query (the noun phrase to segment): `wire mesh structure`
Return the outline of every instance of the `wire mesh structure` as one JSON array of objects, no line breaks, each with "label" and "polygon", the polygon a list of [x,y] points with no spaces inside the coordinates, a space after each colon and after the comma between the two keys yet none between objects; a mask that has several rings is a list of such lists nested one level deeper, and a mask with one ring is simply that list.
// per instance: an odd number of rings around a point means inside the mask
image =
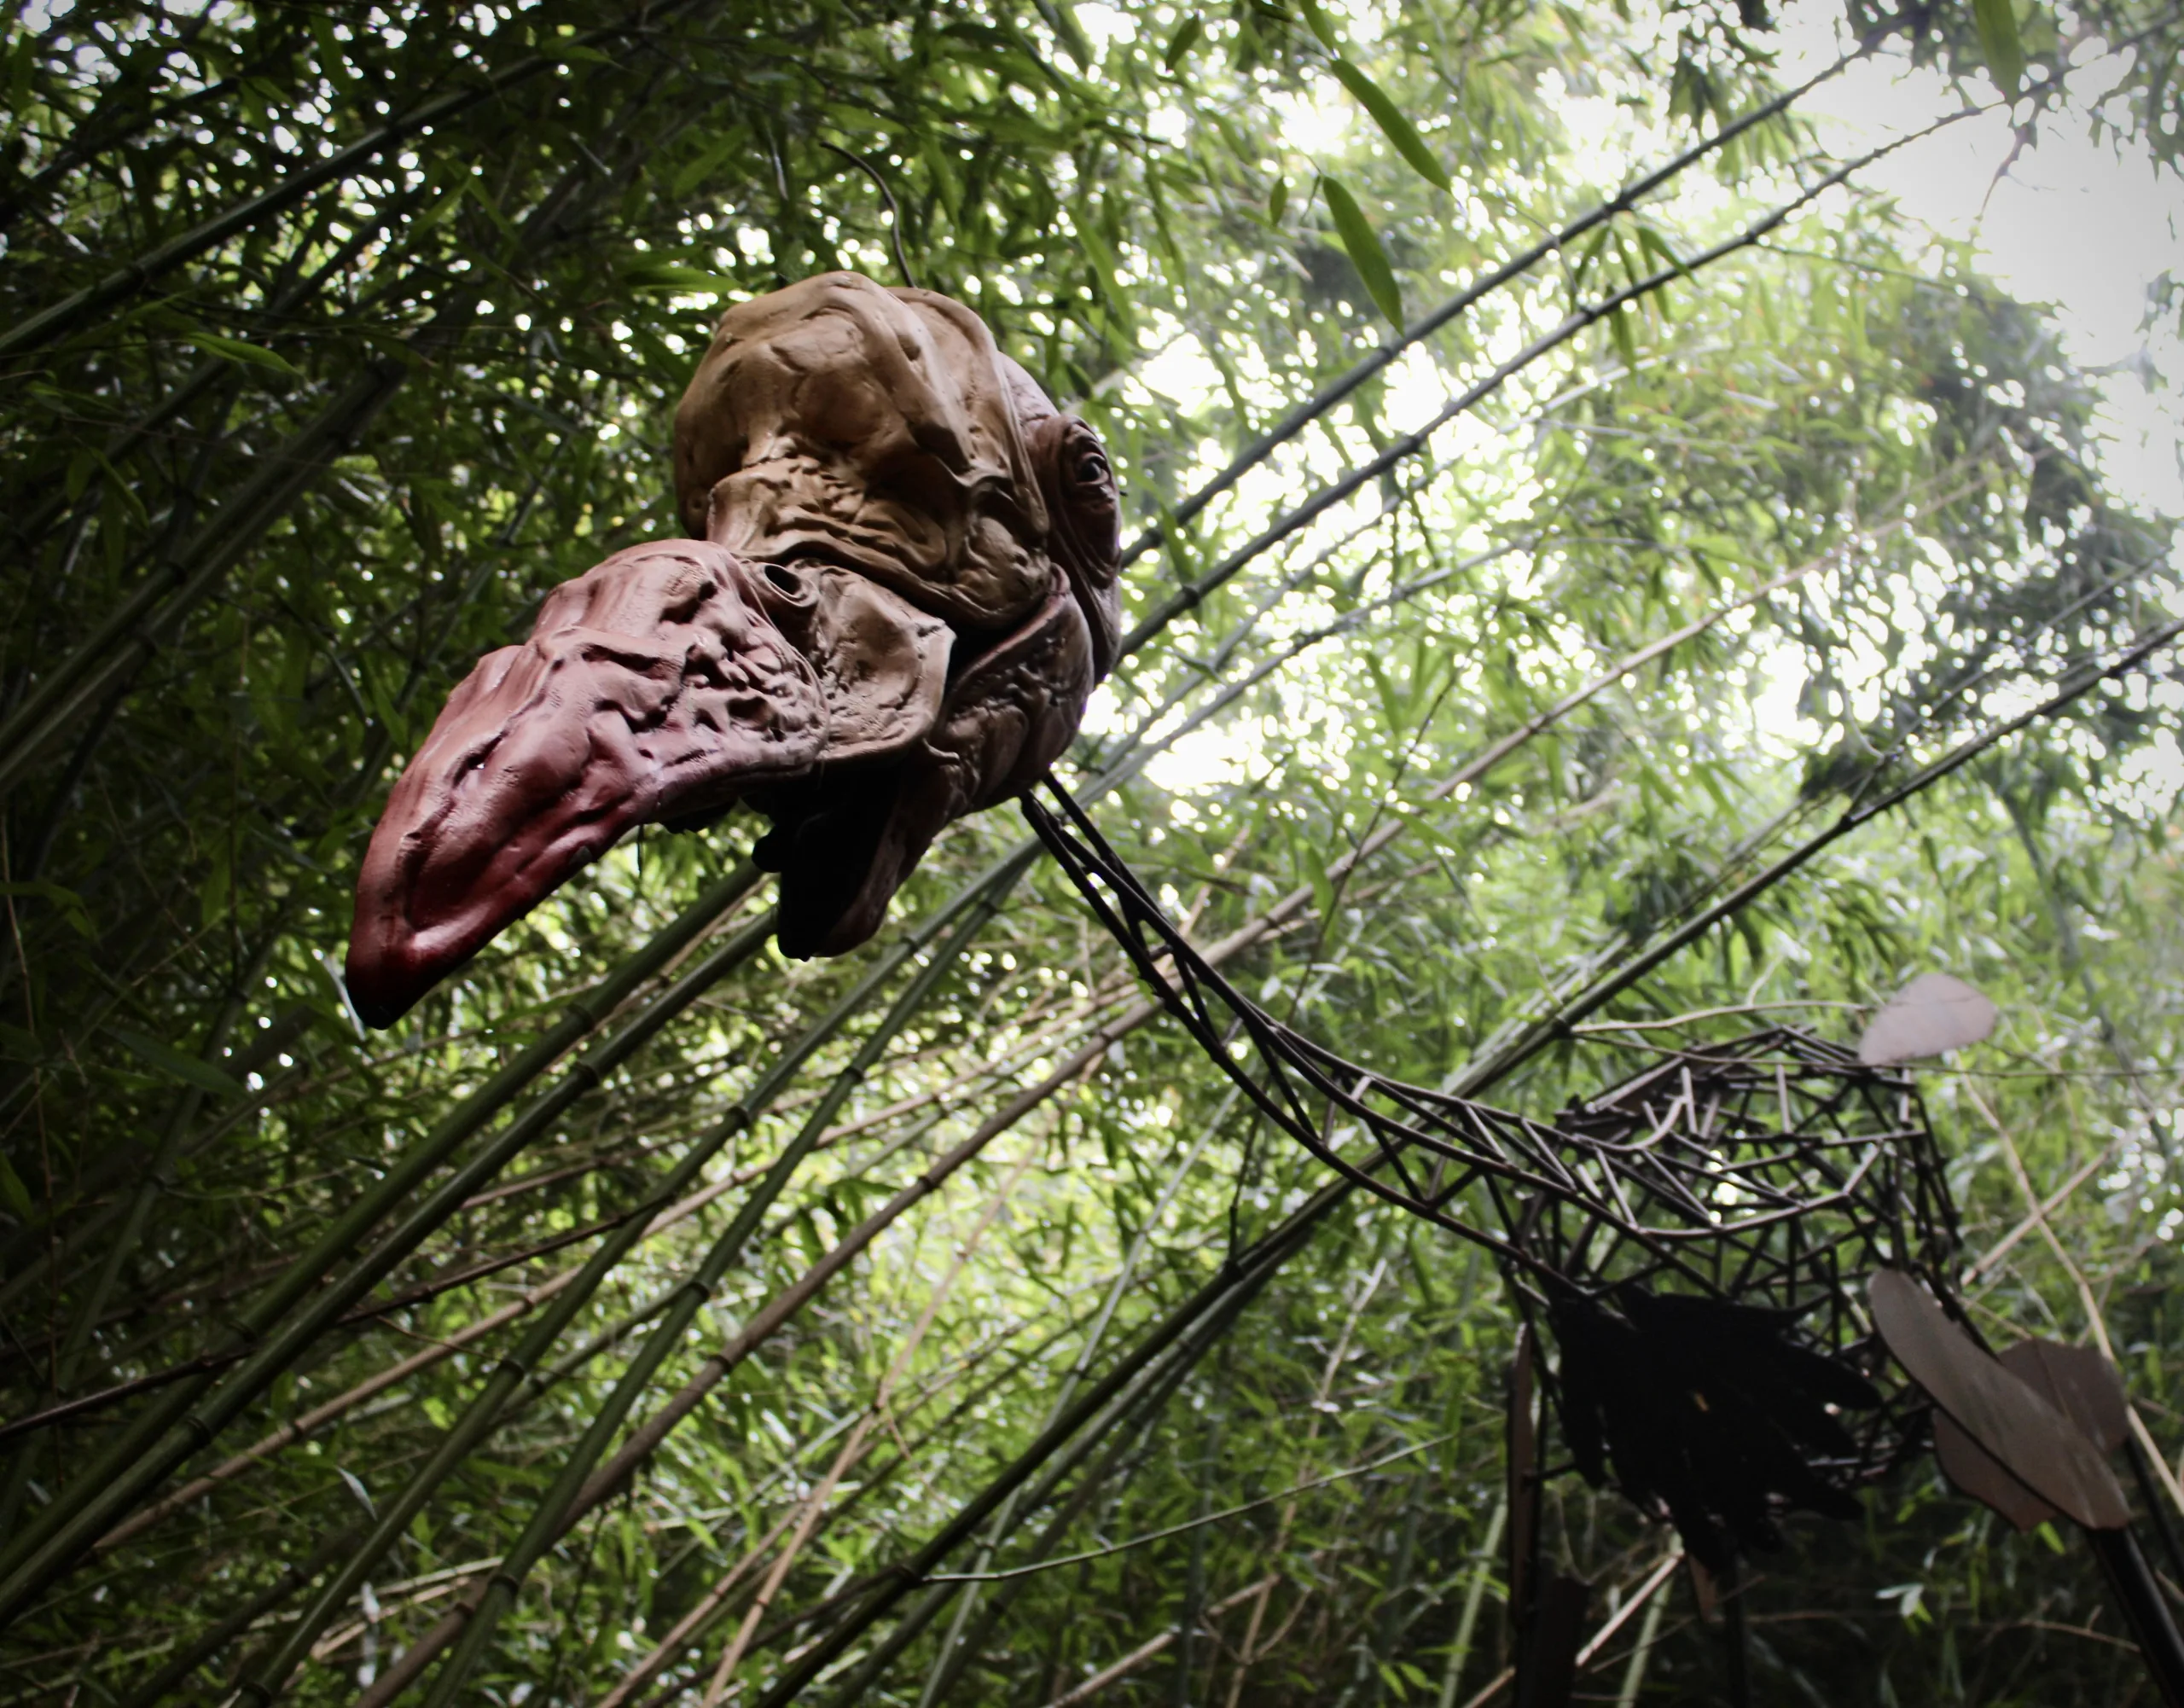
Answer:
[{"label": "wire mesh structure", "polygon": [[1650,1066],[1545,1123],[1472,1099],[1391,1080],[1301,1035],[1243,996],[1196,952],[1074,802],[1048,780],[1059,814],[1026,796],[1026,817],[1160,1002],[1265,1117],[1348,1181],[1496,1254],[1526,1318],[1552,1333],[1560,1356],[1547,1379],[1576,1467],[1594,1484],[1612,1483],[1652,1515],[1673,1519],[1694,1554],[1711,1564],[1774,1541],[1776,1515],[1789,1506],[1847,1516],[1850,1490],[1886,1473],[1923,1438],[1924,1402],[1893,1370],[1858,1298],[1863,1277],[1881,1264],[1918,1275],[1944,1297],[1959,1232],[1940,1158],[1913,1079],[1801,1030],[1772,1026],[1733,1042],[1664,1053]]},{"label": "wire mesh structure", "polygon": [[1794,1027],[1770,1027],[1731,1041],[1665,1052],[1622,1083],[1562,1112],[1553,1125],[1568,1168],[1592,1189],[1583,1200],[1548,1198],[1503,1210],[1519,1217],[1520,1246],[1545,1270],[1596,1285],[1673,1283],[1711,1296],[1803,1311],[1883,1264],[1942,1281],[1958,1239],[1955,1211],[1917,1087],[1903,1071],[1863,1066],[1854,1051]]},{"label": "wire mesh structure", "polygon": [[1674,1519],[1695,1554],[1723,1560],[1732,1545],[1772,1546],[1781,1506],[1854,1518],[1850,1490],[1884,1475],[1924,1442],[1926,1398],[1898,1374],[1862,1304],[1866,1280],[1881,1266],[1919,1275],[1943,1297],[1959,1238],[1955,1209],[1920,1096],[1907,1072],[1862,1065],[1855,1052],[1796,1028],[1772,1027],[1728,1042],[1667,1052],[1617,1085],[1564,1111],[1554,1125],[1573,1168],[1600,1188],[1589,1200],[1538,1196],[1516,1209],[1515,1240],[1531,1262],[1507,1275],[1527,1319],[1550,1326],[1561,1354],[1550,1385],[1577,1467],[1595,1484],[1613,1479],[1649,1511]]}]

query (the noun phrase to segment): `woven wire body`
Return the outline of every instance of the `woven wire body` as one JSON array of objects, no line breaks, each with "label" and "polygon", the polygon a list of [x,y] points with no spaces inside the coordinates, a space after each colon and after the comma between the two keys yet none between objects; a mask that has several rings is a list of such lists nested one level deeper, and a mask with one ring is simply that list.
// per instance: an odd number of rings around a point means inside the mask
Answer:
[{"label": "woven wire body", "polygon": [[[1575,1371],[1572,1327],[1604,1322],[1628,1339],[1634,1315],[1661,1299],[1734,1319],[1756,1321],[1795,1357],[1824,1360],[1869,1393],[1848,1409],[1792,1369],[1791,1410],[1815,1406],[1836,1420],[1789,1436],[1815,1486],[1779,1466],[1758,1467],[1766,1509],[1820,1505],[1885,1473],[1921,1439],[1923,1403],[1897,1379],[1860,1304],[1862,1278],[1882,1264],[1920,1276],[1944,1298],[1958,1236],[1954,1207],[1922,1103],[1908,1073],[1862,1065],[1853,1053],[1798,1029],[1774,1027],[1730,1042],[1670,1053],[1547,1124],[1463,1096],[1393,1081],[1295,1032],[1242,996],[1192,947],[1077,805],[1049,781],[1060,816],[1026,796],[1026,817],[1160,1002],[1263,1114],[1347,1180],[1495,1253],[1526,1316],[1554,1333],[1564,1355],[1548,1380],[1574,1446],[1585,1438],[1562,1377]],[[1648,1512],[1676,1515],[1689,1540],[1707,1529],[1765,1537],[1770,1522],[1748,1502],[1744,1520],[1706,1494],[1694,1519],[1654,1478],[1631,1474],[1598,1449],[1578,1461],[1593,1481],[1616,1480]],[[1650,1328],[1658,1351],[1681,1338],[1654,1310]],[[1780,1415],[1756,1420],[1747,1432],[1781,1435]]]},{"label": "woven wire body", "polygon": [[1581,1196],[1540,1196],[1521,1205],[1497,1194],[1525,1262],[1504,1267],[1522,1309],[1536,1322],[1552,1317],[1551,1275],[1589,1298],[1611,1299],[1627,1287],[1763,1308],[1795,1322],[1798,1340],[1879,1386],[1885,1403],[1846,1421],[1857,1450],[1808,1460],[1826,1483],[1839,1490],[1879,1478],[1920,1442],[1925,1401],[1898,1377],[1862,1304],[1865,1279],[1881,1265],[1917,1275],[1945,1298],[1960,1240],[1955,1208],[1922,1101],[1908,1073],[1862,1065],[1854,1052],[1796,1028],[1774,1027],[1728,1042],[1669,1052],[1618,1084],[1564,1112],[1554,1124],[1573,1169],[1591,1188]]}]

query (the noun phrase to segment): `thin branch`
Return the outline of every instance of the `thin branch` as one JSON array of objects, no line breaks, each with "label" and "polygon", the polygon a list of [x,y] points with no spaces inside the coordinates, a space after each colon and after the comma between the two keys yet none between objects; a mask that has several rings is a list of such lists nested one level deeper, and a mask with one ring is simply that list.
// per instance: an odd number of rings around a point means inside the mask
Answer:
[{"label": "thin branch", "polygon": [[1363,1476],[1455,1438],[1445,1433],[1409,1446],[1361,1466],[1302,1481],[1284,1490],[1098,1548],[996,1571],[932,1574],[926,1581],[934,1583],[976,1583],[1002,1582],[1110,1556],[1211,1525],[1294,1498],[1298,1495]]},{"label": "thin branch", "polygon": [[1438,332],[1488,295],[1528,272],[1542,259],[1630,208],[1702,159],[1754,127],[1786,112],[1795,102],[1863,55],[1862,51],[1840,59],[1809,79],[1723,126],[1535,245],[1488,272],[1414,323],[1391,336],[1346,372],[1286,415],[1174,509],[1171,520],[1147,527],[1126,549],[1124,562],[1133,563],[1197,515],[1280,448],[1395,362],[1407,350]]},{"label": "thin branch", "polygon": [[[1048,1704],[1047,1708],[1072,1708],[1103,1691],[1107,1686],[1134,1673],[1166,1650],[1176,1641],[1176,1630],[1170,1629]],[[1283,1575],[1278,1571],[1205,1606],[1202,1618],[1215,1618],[1252,1598],[1265,1595],[1281,1582]]]}]

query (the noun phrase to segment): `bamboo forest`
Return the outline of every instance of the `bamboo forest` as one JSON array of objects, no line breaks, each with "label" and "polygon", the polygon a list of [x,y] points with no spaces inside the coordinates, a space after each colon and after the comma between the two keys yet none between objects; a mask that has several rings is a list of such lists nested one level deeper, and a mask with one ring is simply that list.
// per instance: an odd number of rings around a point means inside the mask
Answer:
[{"label": "bamboo forest", "polygon": [[[2158,0],[28,0],[0,26],[0,1701],[35,1705],[2175,1705],[2184,1595],[2184,586],[2160,483],[2127,478],[2114,410],[2161,393],[2184,313],[2184,12]],[[1119,495],[1119,627],[1062,757],[946,826],[859,946],[803,959],[759,811],[639,824],[387,1020],[344,973],[367,848],[458,683],[530,634],[549,593],[627,549],[703,532],[677,499],[677,408],[724,312],[825,273],[885,304],[953,299],[1107,457]],[[2180,264],[2146,282],[2131,362],[2088,357],[2059,301],[1999,276],[1979,234],[1914,210],[1918,162],[1982,135],[1964,218],[2059,260],[2084,246],[2013,188],[2073,148],[2160,190],[2124,234]],[[1979,1381],[2066,1431],[2105,1519],[2006,1453]],[[2040,1358],[2122,1380],[2112,1436],[2079,1426],[2024,1373]],[[1711,1184],[1652,1246],[1635,1194],[1673,1143]],[[1876,1035],[1931,1022],[1937,990],[1978,1027],[1877,1054]]]}]

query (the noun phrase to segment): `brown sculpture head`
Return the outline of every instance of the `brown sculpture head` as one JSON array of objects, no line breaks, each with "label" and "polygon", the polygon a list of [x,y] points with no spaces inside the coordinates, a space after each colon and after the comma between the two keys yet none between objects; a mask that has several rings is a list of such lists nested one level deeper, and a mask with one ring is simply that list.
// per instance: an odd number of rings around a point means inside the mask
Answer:
[{"label": "brown sculpture head", "polygon": [[781,874],[778,938],[792,956],[841,954],[876,931],[892,896],[947,822],[1020,793],[1072,740],[1091,688],[1113,663],[1119,633],[1115,485],[1096,433],[1055,408],[968,309],[948,299],[834,272],[738,305],[726,314],[675,416],[675,470],[679,507],[694,539],[631,547],[549,595],[529,642],[489,654],[458,687],[392,793],[360,872],[347,980],[360,1015],[389,1025],[454,967],[636,825],[698,828],[745,799],[774,821],[756,857]]}]

